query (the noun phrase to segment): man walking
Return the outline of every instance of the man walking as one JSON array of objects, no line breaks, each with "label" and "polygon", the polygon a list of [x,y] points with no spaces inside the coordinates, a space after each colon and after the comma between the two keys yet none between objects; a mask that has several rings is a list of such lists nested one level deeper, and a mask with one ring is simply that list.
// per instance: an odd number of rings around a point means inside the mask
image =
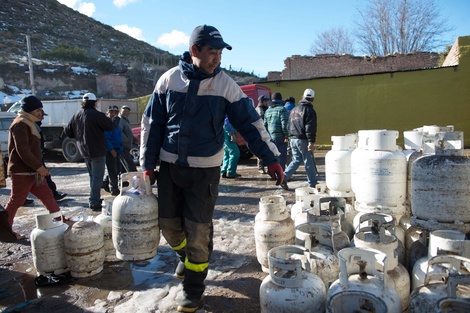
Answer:
[{"label": "man walking", "polygon": [[160,77],[142,118],[142,148],[141,164],[145,178],[155,181],[154,172],[157,162],[161,161],[159,169],[158,186],[159,224],[163,235],[180,260],[175,274],[182,279],[183,291],[182,297],[178,299],[178,312],[196,312],[203,304],[204,282],[208,272],[209,261],[213,250],[213,217],[220,179],[220,164],[222,163],[224,138],[223,126],[226,115],[234,127],[248,142],[253,153],[262,159],[270,174],[280,184],[283,179],[283,172],[277,160],[278,151],[269,138],[262,121],[249,100],[237,84],[220,67],[223,48],[231,50],[231,46],[225,43],[219,31],[214,26],[202,25],[195,28],[190,37],[189,43],[191,62],[187,63],[187,58],[180,60],[179,65],[169,70]]},{"label": "man walking", "polygon": [[89,208],[95,211],[101,211],[101,203],[100,192],[105,171],[106,149],[107,146],[104,131],[109,131],[118,127],[120,119],[117,115],[112,120],[103,113],[96,109],[98,102],[96,96],[92,93],[87,93],[83,96],[82,103],[82,107],[73,117],[65,129],[65,134],[70,138],[76,138],[78,149],[85,161],[90,178],[90,187]]},{"label": "man walking", "polygon": [[316,172],[313,153],[314,149],[314,144],[316,139],[317,123],[317,116],[313,107],[314,95],[314,90],[310,89],[306,89],[303,94],[303,98],[295,108],[291,112],[289,117],[288,126],[290,144],[292,151],[292,160],[284,172],[285,180],[281,183],[281,187],[286,190],[288,189],[287,181],[293,174],[301,164],[303,162],[305,166],[309,187],[314,187],[318,182],[316,178]]},{"label": "man walking", "polygon": [[286,159],[287,154],[288,136],[287,126],[288,120],[288,115],[287,111],[284,106],[281,93],[276,91],[272,96],[271,103],[265,114],[264,121],[264,125],[271,137],[280,153],[279,162],[283,170],[285,169]]}]

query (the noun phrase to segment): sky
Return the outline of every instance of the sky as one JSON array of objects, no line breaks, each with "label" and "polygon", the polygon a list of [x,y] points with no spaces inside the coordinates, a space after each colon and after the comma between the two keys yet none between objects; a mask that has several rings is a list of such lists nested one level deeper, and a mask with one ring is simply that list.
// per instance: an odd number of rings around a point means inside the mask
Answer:
[{"label": "sky", "polygon": [[[366,4],[367,0],[336,0],[332,1],[318,0],[253,0],[219,1],[202,0],[196,1],[180,0],[175,2],[166,0],[57,0],[62,3],[100,22],[113,27],[135,38],[176,55],[180,55],[188,49],[189,37],[194,27],[204,24],[215,26],[221,33],[225,42],[229,43],[234,49],[230,51],[224,49],[222,59],[222,67],[235,70],[242,70],[265,78],[268,71],[282,71],[284,67],[284,60],[293,55],[311,55],[309,51],[318,33],[342,26],[351,32],[353,28],[353,22],[357,15],[357,8],[362,7]],[[445,45],[452,45],[457,36],[470,36],[470,0],[435,0],[441,10],[442,17],[447,18],[450,26],[455,28],[441,39],[446,43],[437,52],[445,51]]]}]

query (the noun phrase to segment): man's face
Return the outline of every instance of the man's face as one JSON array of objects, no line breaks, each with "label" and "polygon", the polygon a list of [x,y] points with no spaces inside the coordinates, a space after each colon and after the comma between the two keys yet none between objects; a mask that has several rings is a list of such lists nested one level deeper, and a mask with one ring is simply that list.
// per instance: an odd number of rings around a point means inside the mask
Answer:
[{"label": "man's face", "polygon": [[36,109],[28,113],[36,117],[40,120],[44,119],[43,118],[43,109],[41,108],[37,108],[39,109]]},{"label": "man's face", "polygon": [[108,117],[110,118],[114,118],[112,117],[117,116],[119,111],[115,110],[111,110],[109,111],[108,112]]},{"label": "man's face", "polygon": [[130,109],[125,108],[121,110],[121,115],[127,118],[128,118],[130,113]]},{"label": "man's face", "polygon": [[217,67],[220,63],[222,58],[222,49],[218,50],[214,49],[207,45],[202,46],[199,52],[197,45],[191,45],[191,49],[193,64],[205,71],[208,74],[212,74]]}]

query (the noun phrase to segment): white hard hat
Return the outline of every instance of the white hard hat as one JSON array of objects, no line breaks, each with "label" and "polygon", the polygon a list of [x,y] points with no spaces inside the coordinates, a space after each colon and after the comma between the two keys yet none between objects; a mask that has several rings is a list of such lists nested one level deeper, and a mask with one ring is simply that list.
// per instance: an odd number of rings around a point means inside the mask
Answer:
[{"label": "white hard hat", "polygon": [[83,95],[83,100],[90,100],[95,101],[97,100],[96,96],[92,93],[87,93]]},{"label": "white hard hat", "polygon": [[303,94],[303,98],[314,98],[315,94],[314,90],[310,89],[306,89]]}]

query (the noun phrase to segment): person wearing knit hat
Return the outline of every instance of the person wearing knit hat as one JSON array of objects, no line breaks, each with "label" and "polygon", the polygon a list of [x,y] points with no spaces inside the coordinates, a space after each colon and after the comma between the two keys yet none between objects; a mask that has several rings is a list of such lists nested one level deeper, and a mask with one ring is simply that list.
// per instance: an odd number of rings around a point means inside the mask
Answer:
[{"label": "person wearing knit hat", "polygon": [[284,102],[282,99],[282,95],[279,91],[272,94],[271,103],[268,109],[266,110],[264,120],[264,125],[270,136],[280,153],[279,159],[279,163],[283,170],[285,169],[286,157],[287,157],[288,135],[287,127],[288,119],[288,115],[287,111],[284,106]]},{"label": "person wearing knit hat", "polygon": [[[11,191],[10,196],[5,208],[8,213],[8,225],[13,232],[13,221],[19,207],[23,205],[25,200],[30,192],[39,199],[50,213],[54,213],[60,211],[59,206],[55,199],[51,190],[45,181],[45,177],[50,174],[48,169],[44,166],[41,145],[41,137],[39,127],[36,123],[42,119],[42,112],[43,104],[36,96],[27,96],[21,100],[21,109],[9,128],[8,153],[9,158],[7,170],[11,180]],[[17,240],[24,239],[23,235],[14,233]]]}]

